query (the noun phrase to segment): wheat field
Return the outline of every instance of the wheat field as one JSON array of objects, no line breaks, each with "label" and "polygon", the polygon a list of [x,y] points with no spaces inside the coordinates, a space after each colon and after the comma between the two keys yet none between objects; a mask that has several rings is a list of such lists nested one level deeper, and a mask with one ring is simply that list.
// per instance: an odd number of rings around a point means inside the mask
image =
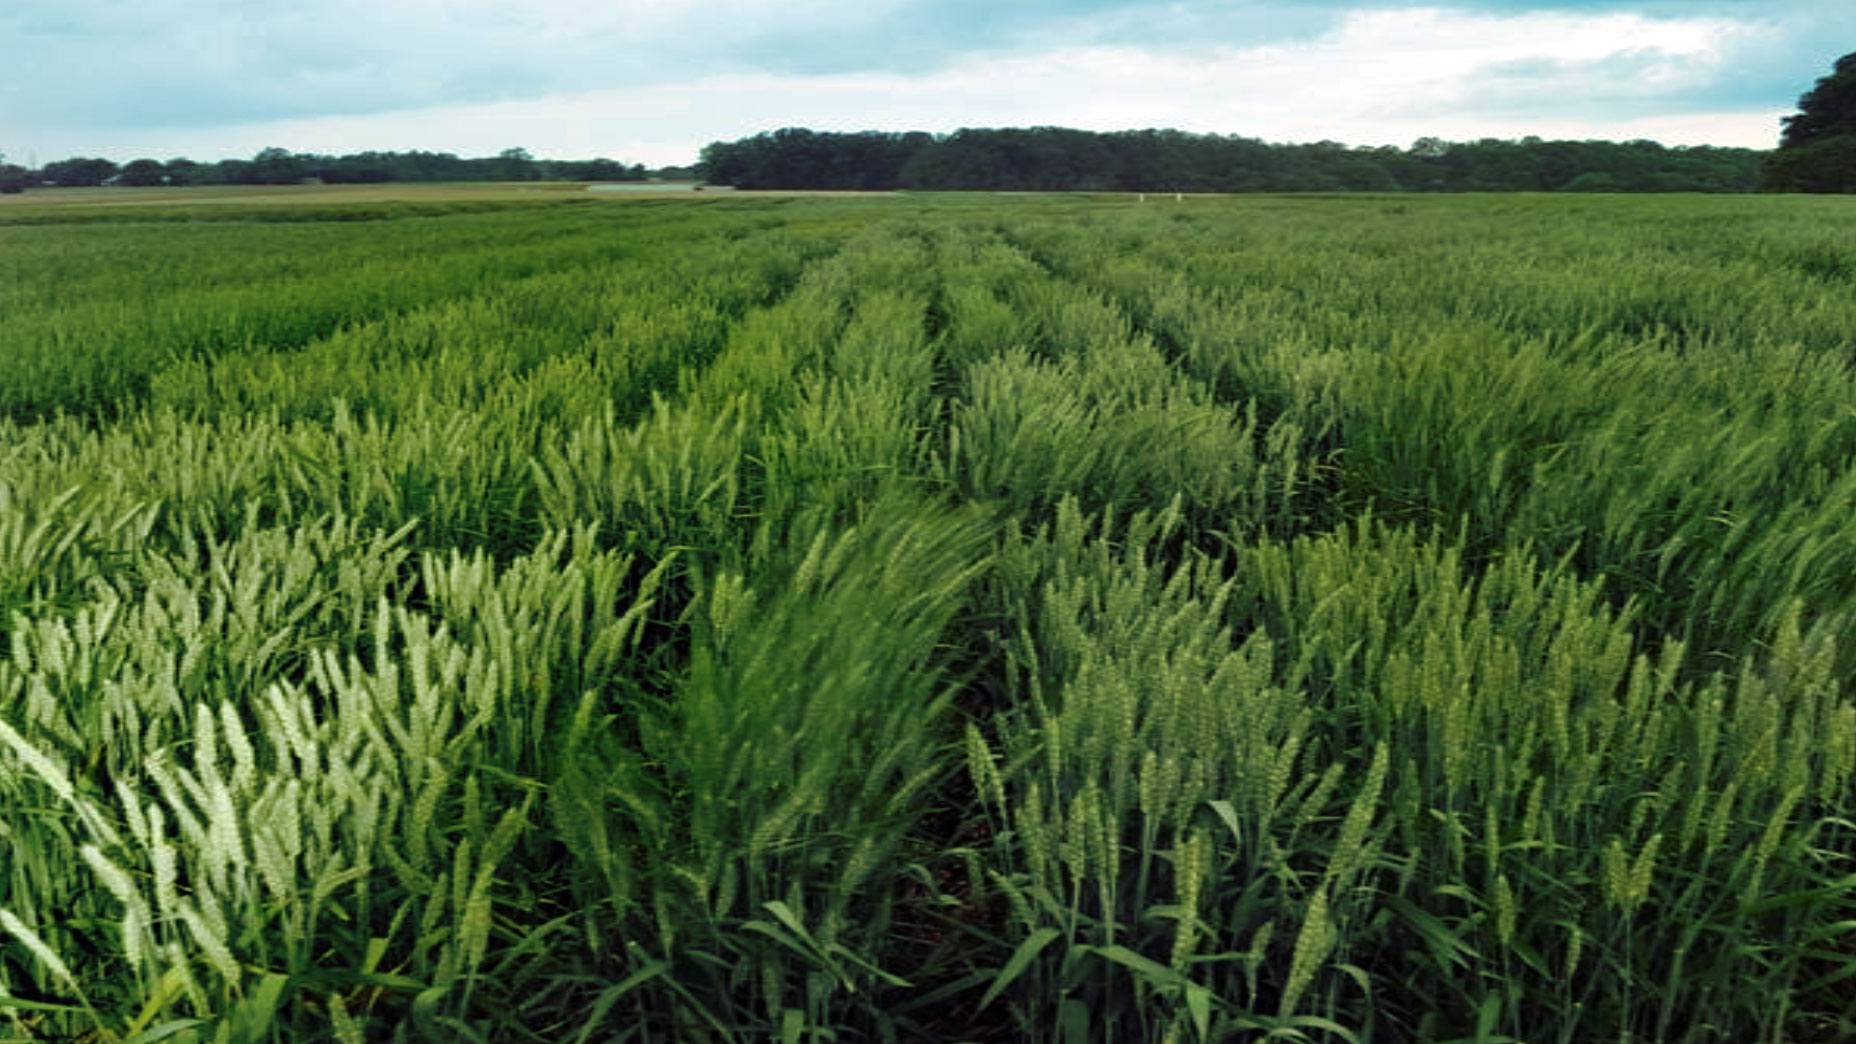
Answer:
[{"label": "wheat field", "polygon": [[537,197],[0,209],[0,1037],[130,1044],[313,1041],[851,1041],[1820,1042],[1856,1036],[1856,524],[1856,210],[1838,198],[1270,197],[1149,201],[1048,195],[593,200],[563,193]]}]

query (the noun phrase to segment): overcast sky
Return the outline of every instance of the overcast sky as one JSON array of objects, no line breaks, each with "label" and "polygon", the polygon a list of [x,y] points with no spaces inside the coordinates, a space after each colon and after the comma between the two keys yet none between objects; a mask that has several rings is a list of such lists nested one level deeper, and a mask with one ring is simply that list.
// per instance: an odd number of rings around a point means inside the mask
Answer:
[{"label": "overcast sky", "polygon": [[950,131],[960,127],[1054,125],[1106,130],[1163,127],[1282,140],[1406,145],[1420,136],[1594,138],[1771,147],[1798,96],[1856,44],[1856,0],[1467,0],[1449,5],[1269,0],[376,0],[0,0],[0,150],[16,161],[96,154],[114,159],[247,157],[265,146],[326,153],[415,148],[485,156],[518,145],[547,158],[611,158],[654,165],[691,162],[702,144],[782,127]]}]

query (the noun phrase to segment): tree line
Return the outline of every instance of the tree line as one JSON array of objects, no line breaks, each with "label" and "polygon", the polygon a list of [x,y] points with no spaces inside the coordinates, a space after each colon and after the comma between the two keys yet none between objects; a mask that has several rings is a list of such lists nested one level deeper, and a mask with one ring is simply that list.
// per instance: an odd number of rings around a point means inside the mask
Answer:
[{"label": "tree line", "polygon": [[121,165],[104,158],[77,157],[46,163],[39,171],[0,162],[0,191],[19,191],[28,187],[47,184],[63,187],[111,185],[135,186],[243,184],[297,184],[307,182],[339,184],[464,181],[643,181],[653,173],[640,164],[629,165],[612,159],[568,160],[538,159],[522,148],[510,148],[492,157],[466,158],[450,153],[418,151],[371,151],[338,156],[291,152],[281,148],[266,148],[250,158],[201,163],[184,158],[167,160],[137,159]]},{"label": "tree line", "polygon": [[867,131],[842,133],[789,128],[704,147],[697,170],[711,182],[744,188],[814,189],[1177,192],[1389,191],[1437,192],[1490,191],[1746,192],[1759,188],[1768,153],[1759,150],[1708,146],[1666,147],[1653,141],[1547,141],[1536,137],[1456,143],[1425,137],[1409,147],[1353,147],[1330,141],[1308,144],[1273,144],[1254,138],[1164,130],[1097,132],[1056,127],[964,129],[945,135]]},{"label": "tree line", "polygon": [[1742,192],[1755,191],[1856,192],[1856,52],[1845,56],[1798,101],[1799,113],[1786,118],[1780,146],[1774,151],[1709,146],[1668,148],[1654,141],[1549,141],[1536,137],[1453,142],[1423,137],[1408,147],[1350,147],[1341,143],[1275,144],[1253,138],[1166,130],[1095,132],[1057,127],[963,129],[947,135],[877,132],[832,133],[794,127],[704,147],[697,170],[710,181],[742,188],[829,189],[952,189],[1153,192],[1355,191]]}]

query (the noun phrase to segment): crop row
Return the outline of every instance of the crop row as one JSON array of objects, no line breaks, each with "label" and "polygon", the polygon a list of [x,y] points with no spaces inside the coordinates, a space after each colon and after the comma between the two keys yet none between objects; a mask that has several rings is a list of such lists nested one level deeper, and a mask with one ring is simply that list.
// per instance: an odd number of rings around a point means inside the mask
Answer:
[{"label": "crop row", "polygon": [[93,1028],[125,1040],[414,1039],[1813,1040],[1849,1033],[1853,629],[1856,625],[1856,440],[1846,250],[1824,232],[1824,200],[1254,200],[1157,206],[966,198],[549,207],[340,225],[50,225],[0,230],[32,252],[1,323],[11,420],[0,427],[0,602],[11,618],[0,684],[0,1008],[26,1033]]}]

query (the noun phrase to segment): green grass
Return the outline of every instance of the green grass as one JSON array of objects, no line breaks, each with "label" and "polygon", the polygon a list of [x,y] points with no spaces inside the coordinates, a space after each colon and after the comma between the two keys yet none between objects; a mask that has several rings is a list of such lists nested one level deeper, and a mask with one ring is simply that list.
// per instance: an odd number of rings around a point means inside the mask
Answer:
[{"label": "green grass", "polygon": [[1856,765],[1855,211],[1830,198],[1264,197],[1155,202],[947,195],[921,199],[439,200],[5,208],[0,234],[0,1035],[146,1042],[371,1041],[1830,1041],[1856,1034],[1856,826],[1847,817]]}]

